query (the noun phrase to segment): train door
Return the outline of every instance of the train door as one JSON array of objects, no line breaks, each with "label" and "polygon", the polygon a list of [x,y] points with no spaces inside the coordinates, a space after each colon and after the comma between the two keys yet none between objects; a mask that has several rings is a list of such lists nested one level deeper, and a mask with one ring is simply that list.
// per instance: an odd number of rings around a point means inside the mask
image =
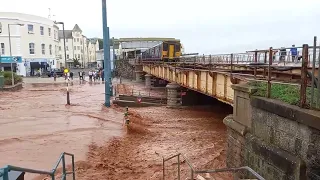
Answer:
[{"label": "train door", "polygon": [[169,47],[169,59],[173,59],[174,57],[174,53],[175,45],[174,44],[170,44]]}]

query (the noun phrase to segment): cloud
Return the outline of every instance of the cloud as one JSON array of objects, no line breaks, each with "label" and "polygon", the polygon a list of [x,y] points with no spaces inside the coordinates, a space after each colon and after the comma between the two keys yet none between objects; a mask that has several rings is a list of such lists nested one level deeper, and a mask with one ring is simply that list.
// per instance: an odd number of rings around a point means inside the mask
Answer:
[{"label": "cloud", "polygon": [[[108,24],[110,28],[110,36],[118,37],[172,37],[179,38],[185,46],[187,52],[212,53],[219,53],[240,52],[260,48],[287,46],[294,44],[312,43],[313,36],[318,34],[320,27],[316,20],[320,18],[320,11],[316,8],[320,6],[320,1],[312,0],[306,0],[302,1],[298,0],[262,0],[258,1],[254,0],[226,0],[222,1],[212,0],[163,0],[159,1],[141,0],[107,0],[108,8]],[[57,0],[53,1],[45,0],[10,0],[0,6],[0,11],[12,11],[38,15],[47,17],[49,6],[56,20],[65,22],[66,28],[71,29],[77,22],[87,37],[102,37],[102,12],[101,1],[97,0],[87,1],[65,0]]]}]

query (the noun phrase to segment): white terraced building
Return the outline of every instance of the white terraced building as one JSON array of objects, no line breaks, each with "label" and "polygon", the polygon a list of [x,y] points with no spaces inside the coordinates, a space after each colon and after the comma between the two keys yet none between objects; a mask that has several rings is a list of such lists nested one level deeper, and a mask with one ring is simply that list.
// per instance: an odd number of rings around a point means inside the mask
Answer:
[{"label": "white terraced building", "polygon": [[87,37],[82,34],[82,31],[78,25],[76,24],[72,30],[65,30],[66,48],[66,52],[67,66],[64,65],[65,60],[64,53],[63,31],[59,29],[59,42],[60,40],[59,52],[60,66],[69,67],[74,67],[75,58],[79,62],[78,66],[81,67],[87,67],[94,63],[96,64],[97,60],[96,57],[96,53],[99,49],[99,42],[97,38],[88,39]]},{"label": "white terraced building", "polygon": [[[65,67],[63,39],[61,27],[56,24],[50,19],[38,16],[20,13],[10,12],[0,12],[0,66],[1,70],[11,70],[11,62],[14,70],[20,75],[25,76],[33,75],[39,70],[44,71],[49,69]],[[77,57],[82,67],[88,66],[88,62],[95,62],[96,58],[95,51],[99,49],[99,44],[97,39],[87,39],[82,33],[82,32],[77,23],[71,31],[65,30],[67,47],[67,60],[69,67],[73,65],[73,59]],[[11,50],[10,54],[9,35],[9,30],[10,28]]]},{"label": "white terraced building", "polygon": [[[58,33],[59,28],[55,25],[53,21],[49,19],[37,16],[19,13],[7,12],[0,12],[0,21],[1,25],[0,42],[1,70],[10,70],[11,62],[18,75],[19,74],[24,76],[33,74],[36,69],[50,67],[56,68],[58,64],[56,57],[59,44]],[[10,28],[11,50],[11,54],[10,56],[9,35],[9,30]]]}]

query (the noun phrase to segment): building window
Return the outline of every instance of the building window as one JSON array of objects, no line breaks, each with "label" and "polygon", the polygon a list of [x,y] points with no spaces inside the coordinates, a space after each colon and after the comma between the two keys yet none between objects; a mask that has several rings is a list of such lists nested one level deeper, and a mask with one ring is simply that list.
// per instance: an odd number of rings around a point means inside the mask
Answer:
[{"label": "building window", "polygon": [[45,44],[41,44],[42,54],[43,55],[45,55]]},{"label": "building window", "polygon": [[61,51],[61,46],[59,46],[59,51]]},{"label": "building window", "polygon": [[82,46],[82,39],[80,39],[80,43]]},{"label": "building window", "polygon": [[48,28],[48,35],[51,36],[51,28]]},{"label": "building window", "polygon": [[69,59],[69,54],[67,54],[67,59]]},{"label": "building window", "polygon": [[50,43],[49,48],[49,52],[51,56],[52,54],[52,45]]},{"label": "building window", "polygon": [[68,46],[66,46],[66,51],[68,51]]},{"label": "building window", "polygon": [[76,42],[76,39],[74,39],[74,42]]},{"label": "building window", "polygon": [[80,59],[80,54],[78,54],[78,59]]},{"label": "building window", "polygon": [[57,39],[56,35],[56,31],[54,29],[54,39]]},{"label": "building window", "polygon": [[68,39],[66,39],[66,42],[68,42]]},{"label": "building window", "polygon": [[79,38],[77,38],[77,42],[79,42]]},{"label": "building window", "polygon": [[35,44],[33,43],[29,43],[29,54],[35,54]]},{"label": "building window", "polygon": [[74,46],[74,50],[76,50],[76,46]]},{"label": "building window", "polygon": [[40,26],[40,34],[43,35],[44,35],[44,27],[42,26]]},{"label": "building window", "polygon": [[4,43],[2,43],[0,44],[1,48],[1,51],[0,55],[4,55],[5,53],[5,47]]},{"label": "building window", "polygon": [[33,26],[34,25],[28,24],[28,25],[28,32],[29,34],[33,34],[34,31]]},{"label": "building window", "polygon": [[80,46],[77,46],[77,50],[80,50]]},{"label": "building window", "polygon": [[52,65],[56,64],[55,63],[54,59],[52,62]]}]

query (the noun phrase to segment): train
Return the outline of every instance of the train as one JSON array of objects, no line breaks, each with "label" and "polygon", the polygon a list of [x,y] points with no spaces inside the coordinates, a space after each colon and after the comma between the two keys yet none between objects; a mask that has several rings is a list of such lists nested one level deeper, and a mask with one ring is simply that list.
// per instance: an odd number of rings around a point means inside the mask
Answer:
[{"label": "train", "polygon": [[180,41],[163,41],[157,45],[146,50],[147,51],[142,52],[141,57],[142,61],[155,61],[174,62],[179,61],[181,54],[182,45],[181,45]]}]

